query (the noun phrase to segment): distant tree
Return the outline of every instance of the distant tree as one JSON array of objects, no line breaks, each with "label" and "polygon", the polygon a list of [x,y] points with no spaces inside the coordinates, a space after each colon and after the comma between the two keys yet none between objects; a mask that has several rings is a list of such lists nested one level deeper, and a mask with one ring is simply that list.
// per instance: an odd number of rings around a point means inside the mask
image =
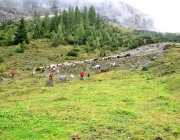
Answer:
[{"label": "distant tree", "polygon": [[88,13],[89,21],[91,27],[96,21],[96,15],[95,8],[92,6],[91,6]]},{"label": "distant tree", "polygon": [[99,13],[98,14],[96,22],[96,28],[99,29],[101,28],[101,21]]},{"label": "distant tree", "polygon": [[84,27],[86,31],[89,27],[89,21],[87,8],[85,5],[83,13],[83,17]]},{"label": "distant tree", "polygon": [[25,41],[21,42],[23,43],[19,43],[18,47],[16,48],[16,52],[19,53],[23,53],[27,47],[27,45]]},{"label": "distant tree", "polygon": [[58,35],[55,35],[53,38],[52,45],[53,47],[57,47],[60,43]]},{"label": "distant tree", "polygon": [[76,39],[80,41],[80,43],[83,43],[85,35],[85,32],[82,20],[79,26],[76,30]]},{"label": "distant tree", "polygon": [[9,29],[7,32],[6,41],[7,45],[12,45],[14,40],[14,35],[13,30],[14,29],[10,28]]},{"label": "distant tree", "polygon": [[74,21],[75,15],[74,12],[75,14],[74,9],[73,7],[69,7],[68,12],[68,29],[70,29],[74,30]]},{"label": "distant tree", "polygon": [[86,45],[85,50],[88,54],[90,50],[90,46],[87,40],[85,44]]},{"label": "distant tree", "polygon": [[64,44],[65,42],[64,35],[62,30],[62,26],[63,25],[59,24],[57,32],[57,36],[59,40],[60,45],[61,44]]},{"label": "distant tree", "polygon": [[49,17],[49,15],[50,14],[46,13],[44,18],[43,19],[43,24],[45,25],[41,25],[48,31],[50,30],[51,20]]},{"label": "distant tree", "polygon": [[76,5],[75,10],[75,20],[74,18],[75,25],[79,25],[81,21],[81,13],[78,7]]},{"label": "distant tree", "polygon": [[16,32],[15,33],[14,44],[18,45],[16,44],[21,43],[24,41],[25,41],[28,45],[29,41],[26,29],[25,22],[24,18],[21,19]]},{"label": "distant tree", "polygon": [[100,57],[102,57],[106,56],[106,54],[105,50],[101,50],[100,53]]},{"label": "distant tree", "polygon": [[36,11],[34,11],[33,16],[34,23],[35,23],[40,20],[40,16],[38,12]]}]

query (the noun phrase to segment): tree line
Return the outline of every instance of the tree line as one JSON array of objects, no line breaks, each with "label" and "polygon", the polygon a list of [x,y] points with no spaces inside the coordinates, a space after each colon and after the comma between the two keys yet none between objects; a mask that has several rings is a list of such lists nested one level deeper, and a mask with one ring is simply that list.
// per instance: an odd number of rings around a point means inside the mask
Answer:
[{"label": "tree line", "polygon": [[30,40],[42,38],[47,38],[51,40],[51,45],[55,47],[62,45],[85,45],[84,49],[88,52],[93,50],[98,49],[102,50],[100,54],[104,55],[105,50],[109,50],[113,51],[119,49],[117,48],[123,46],[127,47],[131,49],[135,48],[144,44],[148,44],[162,42],[180,42],[180,35],[168,33],[166,34],[150,31],[138,30],[132,29],[128,29],[121,27],[111,25],[101,20],[100,15],[96,13],[95,9],[92,5],[89,9],[85,6],[83,10],[81,10],[77,7],[71,7],[67,10],[59,11],[61,12],[55,11],[52,18],[47,12],[43,18],[41,18],[39,13],[35,11],[32,20],[26,20],[25,21],[23,17],[19,22],[15,22],[5,23],[0,26],[1,31],[0,34],[0,46],[6,45],[21,44],[19,51],[23,51],[26,46],[30,41]]}]

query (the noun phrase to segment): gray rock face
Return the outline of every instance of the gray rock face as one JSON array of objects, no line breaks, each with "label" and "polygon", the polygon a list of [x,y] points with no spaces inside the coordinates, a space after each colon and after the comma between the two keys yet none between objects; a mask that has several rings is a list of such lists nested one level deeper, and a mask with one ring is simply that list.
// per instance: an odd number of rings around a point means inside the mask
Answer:
[{"label": "gray rock face", "polygon": [[154,27],[152,19],[150,18],[146,15],[142,13],[137,9],[136,9],[129,5],[120,1],[113,2],[112,0],[99,0],[101,1],[95,0],[45,0],[1,0],[0,3],[0,23],[1,23],[13,20],[20,19],[23,15],[23,17],[27,17],[32,16],[35,10],[39,12],[42,16],[43,15],[47,12],[51,13],[54,9],[61,10],[67,9],[71,6],[72,7],[78,6],[82,11],[85,6],[88,8],[91,6],[95,7],[97,13],[99,13],[102,20],[114,25],[121,26],[129,28],[133,28],[147,30],[155,30]]}]

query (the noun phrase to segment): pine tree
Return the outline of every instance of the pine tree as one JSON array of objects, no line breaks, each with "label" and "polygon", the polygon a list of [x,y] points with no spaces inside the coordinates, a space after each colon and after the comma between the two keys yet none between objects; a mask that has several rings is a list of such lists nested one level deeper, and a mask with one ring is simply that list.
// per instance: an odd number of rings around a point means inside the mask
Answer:
[{"label": "pine tree", "polygon": [[75,14],[74,9],[73,7],[69,7],[68,12],[68,17],[69,29],[73,30],[74,28],[74,12]]},{"label": "pine tree", "polygon": [[95,8],[92,6],[91,6],[88,13],[89,21],[91,27],[96,21],[96,17]]},{"label": "pine tree", "polygon": [[85,30],[87,30],[89,26],[89,20],[88,16],[87,7],[85,5],[83,13],[83,19]]},{"label": "pine tree", "polygon": [[61,44],[64,44],[65,42],[64,38],[64,34],[63,34],[61,25],[61,23],[58,27],[57,35],[59,39],[59,43]]},{"label": "pine tree", "polygon": [[14,39],[13,36],[14,38],[13,29],[11,27],[7,32],[6,41],[7,45],[12,45],[14,40],[12,39]]},{"label": "pine tree", "polygon": [[79,26],[76,30],[76,39],[80,41],[80,43],[83,43],[85,35],[85,32],[83,23],[82,20]]},{"label": "pine tree", "polygon": [[17,45],[18,43],[22,43],[24,40],[28,45],[29,41],[26,29],[25,22],[24,18],[21,19],[16,32],[15,34],[14,43],[15,44]]},{"label": "pine tree", "polygon": [[75,20],[74,18],[75,22],[74,20],[75,24],[75,25],[79,25],[81,22],[81,13],[78,7],[76,5],[75,10]]}]

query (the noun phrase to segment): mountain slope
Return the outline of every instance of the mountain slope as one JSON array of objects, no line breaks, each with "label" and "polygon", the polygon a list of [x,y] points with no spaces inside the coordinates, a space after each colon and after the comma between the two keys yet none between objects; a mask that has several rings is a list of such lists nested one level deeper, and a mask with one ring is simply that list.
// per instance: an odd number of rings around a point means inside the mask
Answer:
[{"label": "mountain slope", "polygon": [[97,13],[99,13],[101,18],[105,21],[114,25],[123,26],[123,27],[140,29],[147,30],[154,30],[153,22],[151,18],[150,18],[146,15],[142,13],[137,9],[136,9],[129,5],[120,1],[118,1],[114,2],[109,0],[105,1],[106,0],[96,1],[92,0],[92,1],[85,0],[85,1],[81,0],[77,1],[78,0],[69,0],[65,1],[57,0],[52,1],[50,0],[41,0],[37,1],[33,0],[11,0],[7,1],[3,0],[1,1],[0,2],[0,23],[2,23],[8,21],[15,20],[20,18],[23,16],[32,16],[35,10],[39,12],[42,16],[43,15],[47,12],[51,13],[55,9],[61,11],[59,10],[69,9],[67,8],[71,6],[73,7],[77,6],[82,10],[86,5],[89,9],[90,6],[94,6],[96,10]]}]

